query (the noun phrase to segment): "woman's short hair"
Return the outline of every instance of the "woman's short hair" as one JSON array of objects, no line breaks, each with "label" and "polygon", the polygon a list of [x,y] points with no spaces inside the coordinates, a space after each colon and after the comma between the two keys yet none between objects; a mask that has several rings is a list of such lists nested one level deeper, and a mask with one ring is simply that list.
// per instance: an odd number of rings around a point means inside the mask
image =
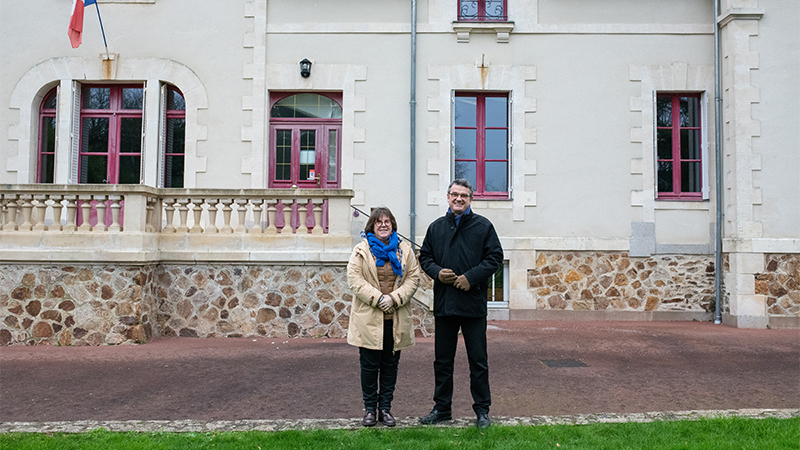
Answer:
[{"label": "woman's short hair", "polygon": [[396,232],[397,230],[397,225],[396,220],[389,208],[381,206],[373,209],[366,224],[365,229],[365,233],[370,233],[374,232],[374,225],[383,215],[389,218],[392,225],[392,230]]}]

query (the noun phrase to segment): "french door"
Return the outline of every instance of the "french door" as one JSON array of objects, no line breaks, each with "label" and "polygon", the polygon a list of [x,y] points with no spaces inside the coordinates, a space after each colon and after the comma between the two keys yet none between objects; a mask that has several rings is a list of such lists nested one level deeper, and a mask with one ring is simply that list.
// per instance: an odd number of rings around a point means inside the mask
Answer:
[{"label": "french door", "polygon": [[307,123],[297,124],[281,123],[270,126],[271,158],[272,164],[270,182],[270,187],[279,188],[335,188],[339,186],[339,152],[341,137],[341,124]]}]

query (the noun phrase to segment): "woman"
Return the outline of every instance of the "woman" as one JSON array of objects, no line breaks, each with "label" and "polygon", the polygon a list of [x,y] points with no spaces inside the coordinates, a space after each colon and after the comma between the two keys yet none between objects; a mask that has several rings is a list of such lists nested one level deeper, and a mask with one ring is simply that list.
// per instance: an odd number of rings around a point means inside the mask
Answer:
[{"label": "woman", "polygon": [[389,208],[379,207],[372,212],[362,233],[363,241],[355,246],[347,267],[348,283],[354,295],[349,319],[348,343],[359,347],[361,372],[361,382],[365,413],[362,424],[367,427],[375,425],[379,421],[388,426],[395,426],[396,421],[391,412],[391,404],[395,387],[401,349],[414,345],[413,321],[410,301],[419,284],[420,269],[410,242],[398,238],[396,221]]}]

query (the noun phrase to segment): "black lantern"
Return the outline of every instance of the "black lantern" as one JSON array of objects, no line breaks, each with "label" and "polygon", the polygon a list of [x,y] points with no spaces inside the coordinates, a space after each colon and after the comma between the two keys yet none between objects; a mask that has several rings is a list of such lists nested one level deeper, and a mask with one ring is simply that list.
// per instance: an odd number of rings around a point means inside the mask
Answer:
[{"label": "black lantern", "polygon": [[307,78],[310,76],[311,72],[311,67],[312,63],[311,61],[307,59],[303,59],[300,63],[300,73],[303,78]]}]

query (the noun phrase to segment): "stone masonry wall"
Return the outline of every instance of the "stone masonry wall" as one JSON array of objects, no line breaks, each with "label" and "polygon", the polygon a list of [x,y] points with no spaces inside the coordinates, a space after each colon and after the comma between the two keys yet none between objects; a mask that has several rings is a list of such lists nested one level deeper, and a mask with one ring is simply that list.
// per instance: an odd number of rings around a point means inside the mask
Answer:
[{"label": "stone masonry wall", "polygon": [[765,264],[766,272],[755,275],[755,293],[767,296],[768,316],[800,316],[800,254],[767,254]]},{"label": "stone masonry wall", "polygon": [[536,262],[536,269],[528,269],[528,287],[537,294],[537,309],[562,310],[656,311],[714,311],[714,256],[661,255],[645,258],[633,258],[622,252],[548,252],[539,252]]},{"label": "stone masonry wall", "polygon": [[[39,345],[92,345],[143,342],[155,336],[210,337],[322,337],[341,338],[346,336],[352,295],[347,285],[345,266],[277,266],[214,264],[198,265],[161,264],[148,266],[82,266],[2,265],[0,271],[0,345],[18,344]],[[418,336],[432,336],[433,322],[431,314],[417,302],[413,304],[415,331]],[[423,296],[426,288],[417,292]]]}]

